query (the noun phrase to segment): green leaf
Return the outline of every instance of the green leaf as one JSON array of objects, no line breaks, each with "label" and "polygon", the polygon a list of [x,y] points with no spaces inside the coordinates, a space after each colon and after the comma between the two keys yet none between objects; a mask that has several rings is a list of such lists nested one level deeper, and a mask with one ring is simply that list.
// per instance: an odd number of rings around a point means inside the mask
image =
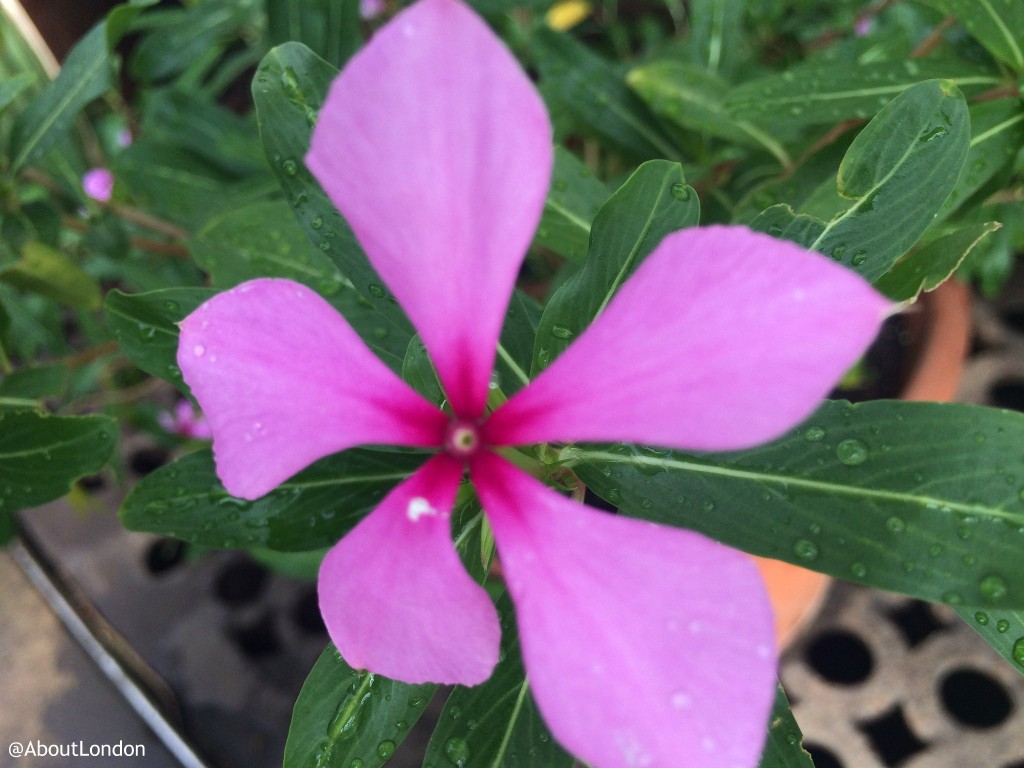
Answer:
[{"label": "green leaf", "polygon": [[539,27],[534,34],[531,49],[541,74],[542,91],[548,100],[557,102],[552,108],[563,107],[574,116],[580,128],[611,144],[629,156],[640,160],[660,157],[677,158],[679,154],[664,134],[659,130],[644,104],[627,86],[623,74],[615,65],[590,50],[570,35],[556,32],[546,27]]},{"label": "green leaf", "polygon": [[689,6],[690,40],[694,62],[712,74],[731,71],[743,55],[744,33],[742,26],[746,2],[742,0],[691,0]]},{"label": "green leaf", "polygon": [[974,629],[1002,656],[1009,661],[1018,673],[1024,674],[1024,611],[1001,610],[997,611],[977,610],[970,608],[956,608],[959,615]]},{"label": "green leaf", "polygon": [[763,232],[779,239],[787,240],[807,248],[818,239],[825,230],[826,222],[815,217],[804,214],[798,214],[787,204],[778,204],[765,209],[750,222],[749,226],[753,231]]},{"label": "green leaf", "polygon": [[989,52],[1018,72],[1024,71],[1024,5],[1018,0],[946,0],[946,5],[973,37],[977,39]]},{"label": "green leaf", "polygon": [[8,106],[30,85],[35,82],[35,76],[31,73],[23,73],[9,77],[5,77],[0,83],[0,112]]},{"label": "green leaf", "polygon": [[84,309],[94,309],[99,307],[101,300],[100,288],[97,283],[74,262],[60,251],[40,242],[28,242],[22,249],[21,259],[0,270],[0,280],[21,289],[42,295],[61,304]]},{"label": "green leaf", "polygon": [[987,222],[981,224],[962,227],[954,232],[937,239],[902,260],[875,282],[875,286],[879,291],[895,301],[914,301],[920,293],[933,290],[950,277],[979,242],[1002,226],[997,222]]},{"label": "green leaf", "polygon": [[124,353],[142,370],[169,381],[184,393],[188,390],[176,361],[179,330],[177,324],[217,291],[203,288],[171,288],[131,295],[117,290],[111,291],[106,298],[104,309],[108,327]]},{"label": "green leaf", "polygon": [[547,196],[539,225],[532,245],[547,248],[571,261],[581,263],[585,258],[589,240],[591,224],[598,210],[608,197],[608,190],[573,154],[561,147],[555,147],[551,189]]},{"label": "green leaf", "polygon": [[650,161],[640,167],[599,211],[594,221],[587,260],[582,269],[562,285],[551,299],[540,320],[533,358],[533,373],[545,368],[600,314],[619,288],[668,233],[697,224],[701,206],[695,192],[687,185],[680,164],[668,161]]},{"label": "green leaf", "polygon": [[533,351],[541,316],[541,309],[538,303],[529,296],[517,289],[512,296],[500,337],[495,364],[496,382],[506,395],[511,395],[529,383],[529,372],[533,358]]},{"label": "green leaf", "polygon": [[445,396],[436,373],[425,346],[417,334],[410,341],[403,361],[401,373],[402,379],[427,400],[440,407],[445,400]]},{"label": "green leaf", "polygon": [[955,185],[968,151],[970,129],[967,108],[962,95],[949,81],[932,80],[908,88],[888,105],[857,136],[841,163],[837,180],[838,194],[854,201],[850,207],[828,222],[824,230],[809,246],[849,266],[872,282],[887,271],[897,259],[909,250],[928,226]]},{"label": "green leaf", "polygon": [[681,128],[696,131],[737,144],[766,150],[776,157],[783,166],[790,166],[791,160],[785,149],[771,133],[746,120],[736,119],[726,111],[724,101],[729,86],[726,82],[700,66],[690,65],[674,59],[654,61],[633,69],[627,76],[627,82],[658,117]]},{"label": "green leaf", "polygon": [[575,759],[555,742],[540,715],[526,679],[522,660],[518,633],[513,618],[513,606],[507,592],[497,602],[502,629],[500,660],[490,678],[482,684],[471,688],[459,686],[450,694],[427,748],[424,764],[440,766],[500,766],[527,765],[548,768],[572,768]]},{"label": "green leaf", "polygon": [[355,670],[345,663],[332,645],[328,645],[306,680],[295,704],[285,750],[283,768],[351,768],[354,764],[366,768],[378,768],[384,765],[418,719],[436,689],[435,685],[407,685],[368,672]]},{"label": "green leaf", "polygon": [[121,507],[120,517],[125,528],[177,537],[191,542],[214,547],[266,548],[281,551],[309,551],[333,545],[380,502],[383,496],[422,465],[425,455],[364,449],[353,449],[323,458],[254,502],[230,496],[217,478],[211,450],[200,450],[186,455],[146,476],[132,489]]},{"label": "green leaf", "polygon": [[15,371],[0,378],[0,397],[28,398],[36,400],[48,397],[60,397],[66,392],[69,381],[69,370],[67,366],[61,363],[39,365]]},{"label": "green leaf", "polygon": [[833,124],[851,118],[865,119],[874,115],[894,98],[922,81],[947,78],[969,95],[998,86],[1000,79],[985,70],[954,60],[916,59],[889,62],[860,62],[855,67],[845,62],[830,62],[826,64],[810,64],[794,68],[782,74],[745,83],[732,90],[725,99],[725,109],[734,119],[751,121],[776,130],[780,127]]},{"label": "green leaf", "polygon": [[787,561],[845,579],[934,601],[1013,608],[1024,606],[1024,560],[1020,556],[1024,527],[1024,414],[966,405],[877,401],[852,406],[842,402],[828,402],[800,427],[768,445],[736,453],[695,455],[622,446],[610,448],[566,447],[561,456],[594,491],[629,515],[693,529],[747,552]]},{"label": "green leaf", "polygon": [[1010,167],[1019,149],[1024,143],[1024,110],[1019,99],[1000,99],[971,105],[969,109],[972,134],[968,154],[958,181],[937,216],[936,221],[943,221],[960,207],[1003,169]]},{"label": "green leaf", "polygon": [[117,433],[116,421],[106,416],[58,417],[24,412],[0,413],[0,511],[7,513],[36,506],[57,499],[69,491],[71,483],[80,477],[99,471],[107,461],[114,449]]},{"label": "green leaf", "polygon": [[266,9],[270,42],[277,45],[291,41],[305,44],[317,55],[335,67],[340,68],[362,44],[363,34],[358,0],[267,0]]},{"label": "green leaf", "polygon": [[802,748],[802,734],[794,717],[782,686],[778,684],[770,721],[768,737],[758,768],[814,768],[810,755]]},{"label": "green leaf", "polygon": [[331,259],[372,307],[382,315],[382,324],[394,328],[404,328],[404,345],[414,332],[399,306],[387,292],[381,280],[356,241],[352,232],[303,163],[308,148],[311,132],[330,85],[337,73],[336,69],[301,44],[287,43],[271,50],[261,62],[252,86],[261,136],[267,157],[307,237]]},{"label": "green leaf", "polygon": [[283,277],[302,283],[317,291],[339,310],[371,349],[395,370],[399,369],[408,345],[408,324],[394,325],[395,315],[381,313],[356,292],[334,263],[319,249],[312,245],[284,201],[274,201],[242,206],[210,221],[188,245],[197,262],[210,273],[212,281],[217,287],[228,288],[250,279],[262,277]]}]

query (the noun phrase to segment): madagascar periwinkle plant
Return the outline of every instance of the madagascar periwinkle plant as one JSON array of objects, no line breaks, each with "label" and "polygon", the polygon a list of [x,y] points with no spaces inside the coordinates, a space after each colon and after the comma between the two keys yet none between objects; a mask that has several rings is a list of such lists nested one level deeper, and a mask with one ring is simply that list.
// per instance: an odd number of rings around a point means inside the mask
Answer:
[{"label": "madagascar periwinkle plant", "polygon": [[317,560],[319,608],[331,639],[296,702],[283,761],[287,768],[383,766],[443,684],[446,700],[423,759],[424,766],[811,767],[777,675],[772,607],[751,553],[953,607],[1022,674],[1024,663],[1024,416],[971,405],[828,399],[852,376],[885,319],[914,311],[919,297],[953,278],[995,292],[1023,246],[1024,2],[941,0],[862,2],[701,0],[591,5],[580,0],[419,0],[406,6],[350,0],[196,0],[177,7],[137,0],[115,7],[74,47],[51,82],[13,16],[4,18],[0,95],[3,186],[0,281],[0,534],[17,538],[19,513],[61,496],[79,479],[118,464],[117,435],[145,433],[179,446],[179,457],[129,488],[119,514],[125,527],[180,538],[197,548],[235,548]]}]

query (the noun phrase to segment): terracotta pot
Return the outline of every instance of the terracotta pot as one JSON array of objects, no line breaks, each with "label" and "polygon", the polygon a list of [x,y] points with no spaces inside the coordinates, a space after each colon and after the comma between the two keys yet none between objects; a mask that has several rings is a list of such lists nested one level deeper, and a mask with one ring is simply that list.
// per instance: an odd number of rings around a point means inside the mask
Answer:
[{"label": "terracotta pot", "polygon": [[[969,347],[971,327],[971,295],[968,286],[950,279],[934,291],[924,295],[908,313],[907,322],[913,340],[908,361],[909,369],[900,399],[911,401],[951,401],[956,393]],[[831,580],[829,576],[785,562],[757,557],[756,561],[765,583],[775,611],[777,641],[781,647],[789,643],[817,612]]]}]

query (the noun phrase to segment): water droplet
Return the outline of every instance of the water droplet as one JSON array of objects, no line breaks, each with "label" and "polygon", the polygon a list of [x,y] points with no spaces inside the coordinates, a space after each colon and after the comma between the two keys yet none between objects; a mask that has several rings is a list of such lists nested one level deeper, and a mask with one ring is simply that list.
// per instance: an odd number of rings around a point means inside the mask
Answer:
[{"label": "water droplet", "polygon": [[906,528],[906,524],[904,520],[897,516],[891,516],[885,521],[886,528],[893,533],[902,533]]},{"label": "water droplet", "polygon": [[948,134],[948,128],[941,126],[936,126],[927,130],[920,135],[919,140],[926,143],[945,136]]},{"label": "water droplet", "polygon": [[987,614],[979,611],[974,614],[974,618],[977,623],[983,626],[987,625],[989,622],[989,618]]},{"label": "water droplet", "polygon": [[839,261],[843,258],[846,250],[846,244],[838,244],[833,247],[830,253],[831,256],[834,260]]},{"label": "water droplet", "polygon": [[691,195],[690,191],[687,185],[683,183],[674,183],[670,189],[671,194],[676,200],[684,202],[689,200]]},{"label": "water droplet", "polygon": [[671,699],[671,703],[674,708],[680,710],[689,708],[692,704],[692,697],[684,692],[679,691],[672,695]]},{"label": "water droplet", "polygon": [[377,747],[377,753],[378,757],[385,760],[390,758],[394,754],[396,747],[395,741],[385,740],[379,743]]},{"label": "water droplet", "polygon": [[962,596],[958,593],[954,591],[948,591],[950,592],[943,593],[941,597],[942,601],[951,605],[957,605],[963,602]]},{"label": "water droplet", "polygon": [[461,716],[462,712],[460,707],[456,706],[451,706],[453,707],[446,708],[448,712],[448,716],[453,720],[457,720]]},{"label": "water droplet", "polygon": [[836,449],[836,456],[842,464],[849,466],[855,466],[864,463],[868,457],[869,453],[867,446],[861,441],[856,439],[848,439],[839,443]]},{"label": "water droplet", "polygon": [[168,300],[163,303],[164,309],[168,312],[173,313],[177,313],[181,310],[179,305],[176,301]]},{"label": "water droplet", "polygon": [[148,324],[139,323],[138,328],[138,334],[141,341],[150,341],[156,336],[156,327]]},{"label": "water droplet", "polygon": [[573,331],[562,326],[552,326],[551,335],[559,339],[568,340],[573,337]]},{"label": "water droplet", "polygon": [[807,441],[816,442],[822,440],[826,434],[825,430],[819,427],[808,427],[804,433],[804,437]]},{"label": "water droplet", "polygon": [[986,435],[982,432],[978,432],[974,434],[974,441],[978,444],[983,444],[986,440]]},{"label": "water droplet", "polygon": [[311,221],[310,225],[312,229],[317,230],[321,229],[323,225],[323,219],[321,215],[316,215]]},{"label": "water droplet", "polygon": [[409,706],[414,708],[418,708],[422,707],[425,703],[425,697],[412,697],[409,702]]},{"label": "water droplet", "polygon": [[1015,642],[1013,646],[1011,655],[1015,662],[1020,666],[1024,666],[1024,637],[1020,637]]},{"label": "water droplet", "polygon": [[395,725],[396,729],[400,731],[404,731],[408,729],[409,725],[407,721],[403,719],[401,719],[397,721],[396,720]]},{"label": "water droplet", "polygon": [[382,286],[378,284],[373,283],[368,286],[368,291],[370,295],[376,298],[384,298],[386,294],[385,290]]},{"label": "water droplet", "polygon": [[364,762],[359,758],[354,758],[350,765],[350,768],[364,768]]},{"label": "water droplet", "polygon": [[942,554],[943,549],[940,544],[934,544],[929,548],[928,553],[930,557],[937,557]]},{"label": "water droplet", "polygon": [[291,176],[295,176],[298,170],[298,166],[295,160],[291,159],[286,159],[282,164],[282,169],[286,175]]},{"label": "water droplet", "polygon": [[1005,581],[1000,577],[995,575],[991,575],[983,578],[979,585],[979,589],[983,598],[988,602],[997,602],[1005,598],[1008,592],[1008,587]]},{"label": "water droplet", "polygon": [[862,563],[858,563],[851,564],[851,571],[855,577],[860,578],[864,578],[867,574],[868,570],[866,566]]},{"label": "water droplet", "polygon": [[857,250],[853,255],[851,259],[851,265],[855,267],[862,266],[867,260],[867,251],[863,250]]},{"label": "water droplet", "polygon": [[708,499],[702,502],[702,509],[706,512],[710,512],[715,510],[715,504],[713,500]]},{"label": "water droplet", "polygon": [[999,633],[1006,633],[1009,628],[1009,621],[1005,619],[1001,619],[996,623],[996,628]]},{"label": "water droplet", "polygon": [[470,755],[470,751],[466,742],[460,738],[449,738],[445,744],[444,749],[444,753],[449,761],[459,768],[464,768],[468,763]]},{"label": "water droplet", "polygon": [[806,560],[813,560],[817,558],[819,554],[819,549],[818,545],[811,541],[804,539],[799,539],[794,546],[794,553],[800,558]]}]

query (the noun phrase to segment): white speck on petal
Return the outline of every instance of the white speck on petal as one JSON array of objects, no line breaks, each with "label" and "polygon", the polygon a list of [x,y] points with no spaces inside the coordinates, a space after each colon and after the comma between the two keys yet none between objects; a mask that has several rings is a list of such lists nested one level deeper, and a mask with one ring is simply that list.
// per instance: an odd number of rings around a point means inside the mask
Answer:
[{"label": "white speck on petal", "polygon": [[692,704],[692,697],[684,692],[680,691],[673,694],[671,700],[672,706],[676,709],[681,710],[690,708]]},{"label": "white speck on petal", "polygon": [[407,508],[407,515],[411,522],[417,522],[419,518],[425,515],[436,516],[438,511],[432,507],[428,500],[422,497],[413,497],[409,502]]},{"label": "white speck on petal", "polygon": [[204,345],[198,344],[193,347],[193,352],[196,357],[200,357],[204,355],[206,350]]},{"label": "white speck on petal", "polygon": [[652,756],[647,753],[632,734],[620,732],[614,735],[616,744],[622,752],[626,765],[632,768],[643,768],[652,764]]}]

